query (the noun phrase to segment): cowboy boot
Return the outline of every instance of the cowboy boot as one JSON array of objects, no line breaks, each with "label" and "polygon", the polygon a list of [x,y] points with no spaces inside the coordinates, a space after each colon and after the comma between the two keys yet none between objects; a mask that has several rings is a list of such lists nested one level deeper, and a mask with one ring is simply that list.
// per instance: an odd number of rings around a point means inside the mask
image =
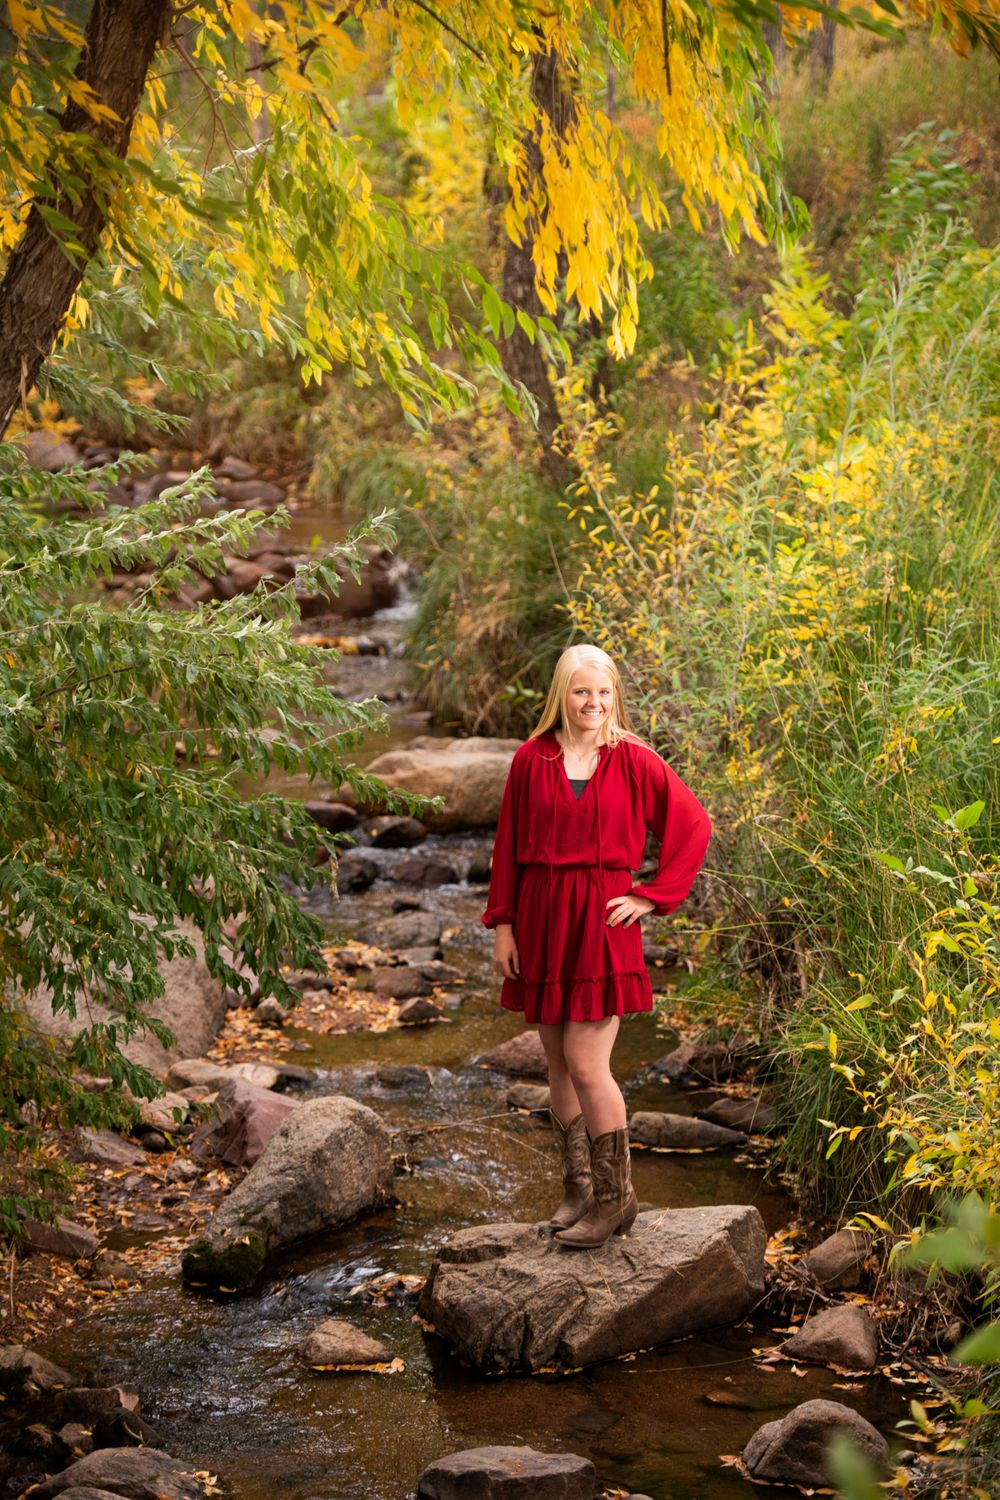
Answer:
[{"label": "cowboy boot", "polygon": [[562,1244],[578,1248],[595,1248],[604,1244],[614,1232],[624,1236],[632,1226],[638,1211],[638,1204],[631,1182],[629,1144],[627,1126],[600,1135],[591,1142],[591,1171],[594,1201],[585,1214],[571,1227],[556,1233],[555,1238]]},{"label": "cowboy boot", "polygon": [[566,1229],[574,1225],[593,1203],[590,1164],[590,1145],[583,1114],[579,1114],[565,1127],[556,1114],[550,1110],[550,1116],[562,1163],[562,1178],[565,1191],[562,1201],[550,1220],[554,1229]]}]

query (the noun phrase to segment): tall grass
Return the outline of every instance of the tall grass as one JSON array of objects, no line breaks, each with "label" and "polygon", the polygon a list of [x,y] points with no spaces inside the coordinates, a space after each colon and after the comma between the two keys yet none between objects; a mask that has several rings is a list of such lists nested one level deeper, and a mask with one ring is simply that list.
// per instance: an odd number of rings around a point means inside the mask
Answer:
[{"label": "tall grass", "polygon": [[[920,202],[911,190],[896,218],[880,217],[858,253],[869,279],[843,315],[843,297],[804,255],[793,256],[768,299],[763,327],[734,344],[695,434],[674,439],[657,487],[639,494],[619,486],[597,418],[577,444],[584,477],[570,510],[586,521],[591,553],[572,607],[577,626],[627,660],[650,726],[708,799],[725,831],[713,855],[732,896],[716,941],[778,1049],[788,1127],[785,1157],[816,1207],[873,1207],[905,1218],[917,1183],[940,1184],[940,1173],[901,1173],[870,1115],[898,1103],[877,1080],[905,1077],[907,1090],[934,1092],[925,1110],[929,1139],[948,1115],[964,1120],[973,1096],[977,1053],[952,1066],[960,1047],[944,1036],[925,1066],[893,1072],[894,1059],[919,1057],[929,992],[953,996],[970,985],[964,1021],[979,1025],[991,1000],[981,961],[961,936],[973,876],[988,888],[1000,822],[1000,640],[997,633],[997,401],[1000,256],[980,249],[955,206],[955,174],[943,169],[939,149],[921,133],[892,168],[908,184],[907,156],[936,160]],[[975,913],[988,930],[996,919],[986,908]],[[942,926],[960,937],[930,943]],[[952,816],[981,802],[981,816]]]}]

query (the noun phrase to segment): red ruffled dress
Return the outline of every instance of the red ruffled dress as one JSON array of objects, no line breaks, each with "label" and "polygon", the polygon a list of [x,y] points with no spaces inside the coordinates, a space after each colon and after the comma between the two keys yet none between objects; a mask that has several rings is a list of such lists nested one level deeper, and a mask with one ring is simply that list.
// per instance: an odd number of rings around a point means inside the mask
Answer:
[{"label": "red ruffled dress", "polygon": [[[512,923],[520,959],[520,977],[503,980],[499,1002],[505,1009],[522,1012],[528,1025],[592,1020],[653,1009],[652,989],[642,950],[641,923],[606,925],[608,899],[631,892],[656,903],[651,915],[667,915],[683,902],[703,861],[711,831],[710,817],[696,797],[653,749],[632,741],[600,746],[597,768],[577,801],[567,777],[562,749],[552,729],[521,744],[512,759],[501,807],[493,853],[488,906],[481,919],[486,927]],[[641,866],[648,829],[661,843],[655,879],[634,886],[631,874]]]}]

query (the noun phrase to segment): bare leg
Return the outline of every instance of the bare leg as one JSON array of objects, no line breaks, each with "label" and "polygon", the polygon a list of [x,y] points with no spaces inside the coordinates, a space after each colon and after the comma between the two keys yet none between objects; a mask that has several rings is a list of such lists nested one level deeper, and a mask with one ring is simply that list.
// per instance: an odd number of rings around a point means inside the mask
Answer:
[{"label": "bare leg", "polygon": [[610,1060],[620,1023],[620,1017],[611,1016],[596,1022],[566,1022],[563,1027],[562,1052],[571,1087],[582,1108],[591,1138],[624,1127],[628,1120],[623,1096],[611,1073]]},{"label": "bare leg", "polygon": [[539,1025],[538,1030],[547,1059],[549,1075],[551,1109],[563,1124],[567,1125],[581,1113],[581,1106],[570,1075],[564,1053],[564,1023]]}]

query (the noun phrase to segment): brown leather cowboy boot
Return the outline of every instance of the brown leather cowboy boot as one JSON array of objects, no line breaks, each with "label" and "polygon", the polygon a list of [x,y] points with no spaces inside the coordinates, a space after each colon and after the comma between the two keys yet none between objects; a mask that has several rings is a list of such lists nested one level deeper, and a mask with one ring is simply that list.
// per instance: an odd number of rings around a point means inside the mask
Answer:
[{"label": "brown leather cowboy boot", "polygon": [[578,1248],[595,1248],[604,1244],[613,1232],[624,1236],[632,1226],[638,1211],[638,1204],[631,1182],[629,1144],[627,1126],[602,1134],[591,1142],[591,1172],[594,1200],[588,1211],[570,1228],[557,1232],[555,1238],[562,1244]]},{"label": "brown leather cowboy boot", "polygon": [[590,1144],[583,1114],[579,1114],[565,1126],[551,1109],[550,1116],[561,1159],[564,1194],[562,1201],[549,1222],[556,1229],[566,1229],[575,1224],[593,1203],[590,1162]]}]

